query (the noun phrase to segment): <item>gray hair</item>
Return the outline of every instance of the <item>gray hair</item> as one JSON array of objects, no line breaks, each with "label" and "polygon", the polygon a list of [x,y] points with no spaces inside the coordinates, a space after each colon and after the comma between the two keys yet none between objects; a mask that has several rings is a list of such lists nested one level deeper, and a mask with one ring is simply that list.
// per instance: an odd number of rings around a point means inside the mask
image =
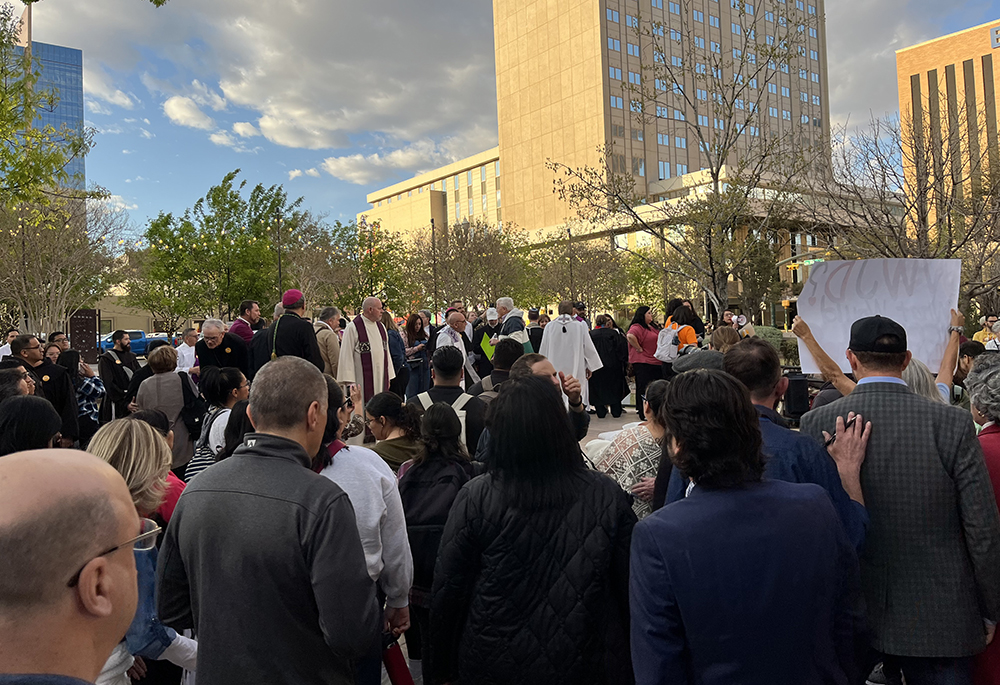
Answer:
[{"label": "gray hair", "polygon": [[328,321],[332,319],[339,319],[341,314],[340,310],[336,307],[327,307],[322,309],[319,316],[319,320],[324,322]]},{"label": "gray hair", "polygon": [[939,390],[936,385],[935,378],[926,365],[916,359],[912,359],[902,374],[902,378],[913,392],[928,399],[941,403],[945,403]]},{"label": "gray hair", "polygon": [[284,356],[265,364],[255,376],[250,392],[249,411],[259,432],[265,432],[269,429],[288,429],[296,427],[305,422],[308,410],[313,402],[318,402],[322,411],[326,412],[328,401],[327,385],[323,375],[314,364],[296,356]]},{"label": "gray hair", "polygon": [[219,319],[214,318],[210,318],[205,320],[202,325],[202,329],[203,333],[207,328],[212,328],[219,331],[225,331],[225,324]]},{"label": "gray hair", "polygon": [[503,307],[509,310],[514,310],[514,303],[512,298],[508,297],[501,297],[496,301],[497,308]]},{"label": "gray hair", "polygon": [[283,315],[285,310],[280,301],[274,307],[273,314],[273,318],[277,318]]},{"label": "gray hair", "polygon": [[194,328],[186,328],[185,330],[184,328],[182,335],[182,339],[185,338],[192,333],[197,333],[197,330]]},{"label": "gray hair", "polygon": [[381,305],[381,301],[378,297],[372,296],[365,298],[362,304],[362,310],[367,310],[372,307],[374,307],[374,302],[379,302]]},{"label": "gray hair", "polygon": [[965,380],[965,387],[969,393],[972,405],[985,417],[992,422],[1000,419],[1000,354],[986,353],[976,358],[971,371]]}]

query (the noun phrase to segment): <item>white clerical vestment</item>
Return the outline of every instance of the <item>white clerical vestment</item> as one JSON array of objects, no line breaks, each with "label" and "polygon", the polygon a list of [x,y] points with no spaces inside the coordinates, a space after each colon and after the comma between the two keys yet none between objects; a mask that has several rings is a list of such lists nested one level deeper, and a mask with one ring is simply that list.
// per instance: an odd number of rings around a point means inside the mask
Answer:
[{"label": "white clerical vestment", "polygon": [[448,346],[453,346],[459,349],[465,360],[464,365],[466,378],[469,379],[468,385],[477,383],[481,380],[476,371],[468,353],[467,353],[460,333],[459,333],[449,326],[446,326],[439,331],[436,341],[436,349]]},{"label": "white clerical vestment", "polygon": [[545,326],[539,353],[548,358],[556,370],[575,377],[581,384],[582,400],[585,405],[589,403],[589,383],[586,377],[586,370],[595,371],[601,369],[603,365],[585,324],[575,320],[569,315],[561,315]]},{"label": "white clerical vestment", "polygon": [[[353,321],[345,328],[339,357],[338,376],[337,380],[342,383],[351,383],[359,385],[364,395],[364,374],[357,328]],[[386,388],[388,382],[396,376],[391,361],[385,365],[386,351],[378,325],[361,315],[369,341],[373,378],[373,396]],[[365,403],[372,398],[368,396],[364,396]]]}]

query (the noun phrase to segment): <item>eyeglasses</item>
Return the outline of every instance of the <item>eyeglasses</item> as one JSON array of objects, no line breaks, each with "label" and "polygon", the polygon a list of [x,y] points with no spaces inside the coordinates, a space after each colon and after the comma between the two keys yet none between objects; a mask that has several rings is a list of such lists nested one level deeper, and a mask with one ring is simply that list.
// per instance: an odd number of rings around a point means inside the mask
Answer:
[{"label": "eyeglasses", "polygon": [[140,521],[142,532],[137,536],[129,540],[104,551],[87,561],[72,577],[67,583],[67,587],[71,588],[77,585],[81,574],[87,564],[97,558],[105,556],[114,552],[124,547],[132,545],[134,551],[147,551],[153,549],[158,535],[162,529],[153,521],[149,519],[143,518]]},{"label": "eyeglasses", "polygon": [[354,404],[352,399],[348,398],[342,405],[342,409],[343,408],[353,409],[355,405]]},{"label": "eyeglasses", "polygon": [[31,350],[40,349],[41,345],[40,344],[36,344],[35,346],[21,348],[27,350]]}]

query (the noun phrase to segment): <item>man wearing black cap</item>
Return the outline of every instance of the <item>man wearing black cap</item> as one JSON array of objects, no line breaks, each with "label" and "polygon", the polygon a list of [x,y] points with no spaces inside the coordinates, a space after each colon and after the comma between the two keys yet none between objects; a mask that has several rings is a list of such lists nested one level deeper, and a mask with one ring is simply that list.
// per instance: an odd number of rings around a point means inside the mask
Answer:
[{"label": "man wearing black cap", "polygon": [[587,307],[585,303],[581,301],[573,303],[572,309],[572,317],[577,321],[585,324],[588,330],[592,328],[590,320],[587,318],[586,313]]},{"label": "man wearing black cap", "polygon": [[803,416],[800,431],[822,441],[835,432],[839,418],[848,421],[856,412],[874,424],[861,474],[861,486],[871,522],[861,559],[862,583],[866,598],[872,651],[871,662],[881,660],[892,683],[901,671],[907,683],[970,683],[971,658],[992,640],[1000,613],[1000,518],[970,413],[918,396],[907,387],[901,376],[910,359],[904,328],[891,319],[875,316],[858,320],[852,326],[847,358],[859,384],[849,395]]},{"label": "man wearing black cap", "polygon": [[528,310],[528,323],[526,330],[534,353],[537,353],[540,348],[543,335],[543,329],[539,323],[540,313],[538,308],[532,308]]}]

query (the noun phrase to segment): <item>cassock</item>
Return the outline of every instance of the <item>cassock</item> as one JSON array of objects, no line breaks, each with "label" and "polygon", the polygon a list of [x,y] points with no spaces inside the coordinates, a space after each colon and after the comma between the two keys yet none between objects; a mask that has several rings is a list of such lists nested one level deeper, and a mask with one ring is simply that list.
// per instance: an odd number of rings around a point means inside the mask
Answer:
[{"label": "cassock", "polygon": [[[353,383],[361,386],[365,404],[377,393],[387,391],[390,382],[395,376],[394,368],[388,355],[387,334],[385,328],[379,323],[373,322],[363,316],[357,316],[345,329],[340,351],[337,380],[343,383]],[[365,366],[369,367],[367,375]]]},{"label": "cassock", "polygon": [[435,349],[450,346],[457,347],[462,353],[465,360],[464,364],[466,384],[467,388],[481,380],[474,368],[472,360],[470,359],[471,355],[467,350],[462,335],[449,326],[445,326],[439,332],[436,340]]},{"label": "cassock", "polygon": [[556,370],[575,377],[581,384],[582,400],[585,405],[589,404],[589,385],[586,375],[586,370],[595,371],[602,368],[603,364],[584,323],[576,321],[569,315],[561,315],[545,326],[539,353],[548,358]]}]

